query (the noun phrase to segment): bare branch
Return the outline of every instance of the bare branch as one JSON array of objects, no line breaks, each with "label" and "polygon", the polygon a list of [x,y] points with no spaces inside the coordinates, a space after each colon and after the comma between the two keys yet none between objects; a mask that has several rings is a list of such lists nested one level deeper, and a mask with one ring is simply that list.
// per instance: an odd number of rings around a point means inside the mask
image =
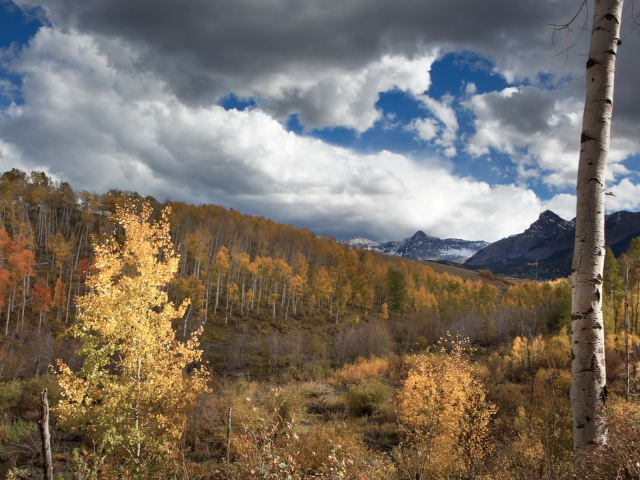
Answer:
[{"label": "bare branch", "polygon": [[[553,30],[551,42],[556,52],[555,56],[559,56],[565,53],[565,67],[568,60],[568,51],[578,43],[583,32],[589,31],[588,22],[590,17],[589,12],[589,5],[588,0],[583,0],[583,1],[579,9],[572,19],[568,23],[562,24],[546,24],[546,27]],[[571,43],[569,43],[571,34],[574,30],[572,26],[580,16],[583,10],[585,10],[585,14],[584,21],[579,28],[577,38]],[[565,30],[566,34],[563,47],[560,51],[555,43],[555,33]]]}]

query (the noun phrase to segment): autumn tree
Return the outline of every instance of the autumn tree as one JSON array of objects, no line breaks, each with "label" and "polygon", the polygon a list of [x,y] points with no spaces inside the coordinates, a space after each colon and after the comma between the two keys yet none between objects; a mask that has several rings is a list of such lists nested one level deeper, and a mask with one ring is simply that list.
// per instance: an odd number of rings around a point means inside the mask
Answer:
[{"label": "autumn tree", "polygon": [[33,289],[33,302],[32,309],[34,313],[38,312],[39,316],[38,331],[40,330],[42,324],[43,316],[49,311],[51,303],[51,290],[45,278],[39,277],[36,282]]},{"label": "autumn tree", "polygon": [[[15,236],[12,240],[4,229],[0,229],[0,250],[8,255],[8,276],[0,270],[0,282],[8,278],[9,283],[8,290],[10,289],[5,329],[5,338],[8,334],[9,330],[10,316],[21,293],[22,300],[21,305],[22,309],[22,322],[24,325],[24,313],[26,304],[27,294],[29,290],[30,277],[34,274],[33,268],[35,264],[35,255],[27,246],[29,242],[26,238],[19,236]],[[16,331],[19,330],[20,323],[20,313],[16,322]]]},{"label": "autumn tree", "polygon": [[610,140],[610,129],[612,113],[616,53],[620,42],[620,28],[623,0],[595,0],[590,48],[586,68],[586,100],[584,109],[577,183],[576,231],[572,275],[573,298],[572,303],[572,376],[571,397],[573,417],[574,447],[577,451],[582,451],[589,445],[606,443],[605,427],[600,408],[606,399],[606,384],[602,306],[602,288],[605,253],[604,217],[605,209],[605,169]]},{"label": "autumn tree", "polygon": [[446,478],[476,478],[486,456],[492,449],[489,434],[489,419],[496,411],[495,406],[486,400],[485,389],[481,382],[473,377],[471,365],[464,357],[465,342],[453,340],[452,351],[441,356],[431,356],[421,355],[414,358],[415,364],[397,395],[400,432],[400,443],[393,454],[406,480]]},{"label": "autumn tree", "polygon": [[623,297],[624,291],[623,279],[621,273],[620,261],[615,257],[611,248],[607,247],[606,250],[603,279],[603,292],[604,296],[603,301],[608,303],[609,321],[613,320],[614,326],[614,334],[617,335],[618,331],[618,310],[617,305],[619,305]]},{"label": "autumn tree", "polygon": [[221,280],[227,273],[229,269],[229,260],[228,249],[225,247],[221,247],[221,249],[218,253],[215,258],[215,262],[213,266],[214,274],[217,278],[216,297],[215,305],[214,309],[214,313],[217,313],[221,284]]},{"label": "autumn tree", "polygon": [[178,260],[169,237],[168,209],[163,212],[161,221],[151,224],[147,222],[152,212],[148,203],[143,204],[141,215],[136,215],[134,204],[130,201],[117,209],[116,218],[126,233],[122,245],[112,237],[95,247],[94,263],[95,271],[87,280],[90,291],[78,300],[78,324],[69,332],[83,342],[79,354],[84,357],[83,367],[76,373],[59,361],[59,380],[63,397],[55,411],[61,425],[72,430],[80,430],[92,441],[97,453],[107,456],[103,473],[111,478],[121,478],[128,473],[147,478],[162,478],[175,464],[188,410],[193,407],[196,397],[206,389],[206,376],[202,369],[193,369],[191,374],[185,373],[185,367],[197,365],[201,358],[196,335],[186,342],[177,341],[171,325],[172,320],[183,317],[188,306],[188,300],[176,308],[163,290],[177,271]]},{"label": "autumn tree", "polygon": [[187,300],[189,304],[186,315],[183,320],[182,338],[184,341],[187,337],[188,322],[194,308],[197,313],[201,311],[204,302],[205,292],[205,287],[201,280],[191,274],[188,278],[175,278],[173,283],[177,298],[181,301]]},{"label": "autumn tree", "polygon": [[54,287],[54,296],[52,304],[53,306],[57,307],[58,311],[57,318],[60,318],[61,313],[64,313],[66,309],[67,297],[66,291],[66,287],[63,281],[59,278],[58,278]]}]

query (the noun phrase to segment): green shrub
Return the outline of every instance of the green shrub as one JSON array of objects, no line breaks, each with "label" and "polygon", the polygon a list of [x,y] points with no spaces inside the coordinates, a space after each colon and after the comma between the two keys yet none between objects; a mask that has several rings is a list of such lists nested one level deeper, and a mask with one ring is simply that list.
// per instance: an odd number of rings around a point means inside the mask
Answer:
[{"label": "green shrub", "polygon": [[48,401],[50,408],[57,405],[61,397],[60,387],[56,376],[50,373],[46,373],[37,377],[26,380],[23,384],[23,393],[20,402],[20,407],[24,410],[40,410],[42,389],[48,388]]},{"label": "green shrub", "polygon": [[391,388],[387,385],[375,379],[367,379],[361,383],[350,387],[347,393],[347,405],[351,414],[359,416],[371,415],[379,410],[388,400],[391,394]]},{"label": "green shrub", "polygon": [[16,421],[11,423],[9,427],[8,438],[9,441],[15,443],[19,443],[22,439],[24,437],[38,429],[38,426],[35,424],[26,422],[21,419],[17,419]]},{"label": "green shrub", "polygon": [[0,414],[6,415],[13,411],[18,404],[23,391],[22,382],[18,380],[10,380],[12,381],[0,383]]}]

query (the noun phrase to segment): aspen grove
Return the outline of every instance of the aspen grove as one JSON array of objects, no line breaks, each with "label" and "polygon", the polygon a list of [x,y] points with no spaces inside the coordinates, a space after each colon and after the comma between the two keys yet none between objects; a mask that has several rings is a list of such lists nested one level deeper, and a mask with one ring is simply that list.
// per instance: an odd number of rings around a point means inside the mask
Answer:
[{"label": "aspen grove", "polygon": [[610,402],[606,407],[609,444],[574,464],[571,404],[567,393],[571,382],[571,283],[565,278],[544,282],[500,278],[492,274],[387,256],[219,206],[157,201],[131,192],[90,193],[53,181],[41,172],[28,173],[13,169],[0,177],[0,318],[4,327],[0,355],[0,465],[8,478],[36,478],[42,471],[36,424],[42,388],[48,388],[52,410],[52,454],[54,474],[64,478],[209,478],[213,479],[316,478],[382,479],[451,478],[633,478],[637,475],[640,411],[636,400],[640,312],[640,242],[619,258],[607,250],[602,288],[604,341]]}]

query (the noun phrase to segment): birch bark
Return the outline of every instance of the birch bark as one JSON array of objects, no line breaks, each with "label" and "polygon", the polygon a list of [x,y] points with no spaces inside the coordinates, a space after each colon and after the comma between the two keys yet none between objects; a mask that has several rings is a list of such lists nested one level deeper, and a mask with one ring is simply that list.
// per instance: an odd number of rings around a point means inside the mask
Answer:
[{"label": "birch bark", "polygon": [[606,383],[602,310],[602,279],[605,255],[604,221],[605,199],[604,175],[610,139],[610,126],[613,103],[613,90],[616,54],[620,42],[619,37],[623,0],[594,0],[594,15],[589,56],[586,66],[587,92],[583,119],[577,188],[576,233],[572,273],[572,375],[571,398],[573,417],[574,449],[578,452],[593,444],[606,444],[606,437],[602,415],[598,409],[606,400]]}]

